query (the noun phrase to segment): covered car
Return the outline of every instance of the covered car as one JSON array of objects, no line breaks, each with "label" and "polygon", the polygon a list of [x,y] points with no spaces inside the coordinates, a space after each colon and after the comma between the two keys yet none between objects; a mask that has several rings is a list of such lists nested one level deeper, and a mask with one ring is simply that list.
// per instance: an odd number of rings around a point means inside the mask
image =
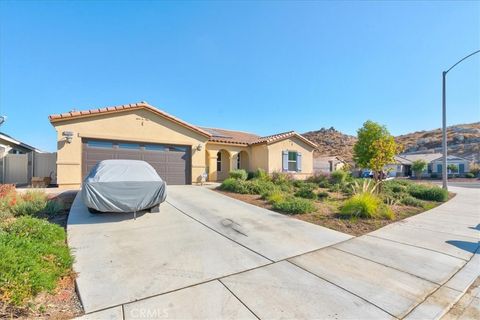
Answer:
[{"label": "covered car", "polygon": [[105,160],[99,162],[90,172],[83,182],[81,193],[83,201],[90,211],[109,212],[136,212],[157,207],[166,200],[166,184],[151,165],[144,161],[134,160]]}]

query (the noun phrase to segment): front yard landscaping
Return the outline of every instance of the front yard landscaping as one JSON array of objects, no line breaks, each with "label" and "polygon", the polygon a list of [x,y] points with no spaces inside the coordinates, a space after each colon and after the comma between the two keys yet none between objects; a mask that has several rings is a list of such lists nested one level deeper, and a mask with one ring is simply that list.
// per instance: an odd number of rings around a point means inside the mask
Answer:
[{"label": "front yard landscaping", "polygon": [[242,170],[234,170],[226,180],[216,190],[232,197],[259,206],[285,214],[291,215],[296,218],[356,236],[367,233],[393,222],[397,221],[430,209],[447,200],[451,195],[439,187],[427,184],[420,184],[406,180],[390,180],[377,183],[369,179],[352,178],[349,173],[342,171],[336,171],[329,175],[316,175],[305,181],[295,180],[290,174],[277,172],[269,176],[262,170],[249,174]]},{"label": "front yard landscaping", "polygon": [[60,319],[68,319],[81,313],[81,308],[74,290],[74,280],[75,276],[72,270],[73,259],[66,242],[65,224],[68,207],[65,202],[58,198],[54,199],[48,197],[44,192],[38,191],[17,192],[13,185],[0,185],[0,318],[13,318],[20,317],[31,318],[46,317]]}]

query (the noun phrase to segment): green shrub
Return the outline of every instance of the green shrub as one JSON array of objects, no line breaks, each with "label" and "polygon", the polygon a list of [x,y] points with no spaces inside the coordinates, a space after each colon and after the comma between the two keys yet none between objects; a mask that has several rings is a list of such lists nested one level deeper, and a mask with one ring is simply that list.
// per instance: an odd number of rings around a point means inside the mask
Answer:
[{"label": "green shrub", "polygon": [[331,184],[328,190],[331,192],[340,192],[342,190],[342,186],[339,184],[333,184],[332,186]]},{"label": "green shrub", "polygon": [[65,230],[59,226],[40,219],[25,216],[14,220],[13,222],[0,224],[0,301],[15,305],[21,305],[43,290],[52,291],[61,277],[69,273],[73,261],[65,240]]},{"label": "green shrub", "polygon": [[341,216],[346,217],[371,218],[375,218],[379,216],[379,208],[381,204],[380,198],[372,194],[368,193],[364,193],[362,194],[357,194],[352,197],[345,202],[341,209]]},{"label": "green shrub", "polygon": [[304,187],[307,182],[303,180],[293,180],[292,185],[297,188],[301,188]]},{"label": "green shrub", "polygon": [[392,220],[395,218],[395,215],[392,209],[387,205],[383,204],[384,205],[380,205],[378,215],[379,216],[385,219]]},{"label": "green shrub", "polygon": [[312,184],[305,184],[300,188],[299,188],[295,194],[295,196],[308,199],[313,199],[314,201],[317,197],[317,194],[313,191],[316,189],[316,185],[314,183],[312,187]]},{"label": "green shrub", "polygon": [[270,193],[264,197],[270,204],[273,204],[278,203],[285,200],[286,196],[284,193],[278,190],[277,190]]},{"label": "green shrub", "polygon": [[312,212],[316,210],[314,203],[310,200],[295,197],[291,197],[280,201],[273,203],[273,209],[288,214],[302,214]]},{"label": "green shrub", "polygon": [[440,177],[439,176],[438,173],[431,173],[430,176],[432,179],[436,179]]},{"label": "green shrub", "polygon": [[400,201],[403,205],[415,207],[423,207],[423,202],[420,200],[409,195],[401,199],[401,201]]},{"label": "green shrub", "polygon": [[240,180],[247,180],[248,175],[246,171],[242,169],[237,169],[229,172],[229,177],[232,178]]},{"label": "green shrub", "polygon": [[243,194],[247,194],[250,193],[246,183],[251,181],[245,181],[232,178],[227,178],[229,179],[224,180],[220,186],[219,187],[220,190],[226,191]]},{"label": "green shrub", "polygon": [[345,182],[347,178],[348,174],[349,176],[348,172],[341,170],[336,170],[331,173],[331,182],[334,184],[341,184]]},{"label": "green shrub", "polygon": [[465,174],[465,177],[468,178],[475,178],[475,174],[471,172],[469,172]]},{"label": "green shrub", "polygon": [[316,173],[308,178],[307,181],[318,185],[323,188],[328,188],[330,183],[329,184],[330,177],[329,175],[320,173]]},{"label": "green shrub", "polygon": [[417,184],[413,184],[408,187],[408,193],[414,197],[419,199],[433,201],[442,202],[448,200],[448,192],[440,187],[434,186],[429,186]]},{"label": "green shrub", "polygon": [[279,185],[284,184],[292,184],[294,180],[293,174],[276,171],[274,173],[273,171],[271,178],[274,183]]},{"label": "green shrub", "polygon": [[246,181],[245,184],[248,191],[247,193],[261,195],[278,189],[278,187],[273,183],[271,181],[259,179],[251,179],[253,180]]},{"label": "green shrub", "polygon": [[329,181],[330,180],[326,180],[318,182],[318,186],[321,188],[329,188],[331,185]]},{"label": "green shrub", "polygon": [[268,180],[270,180],[270,177],[266,171],[260,168],[259,168],[254,172],[253,177],[253,179]]},{"label": "green shrub", "polygon": [[24,194],[20,195],[17,194],[11,201],[9,210],[13,213],[14,216],[33,215],[37,214],[44,211],[47,204],[47,197],[44,192],[36,191],[29,191]]},{"label": "green shrub", "polygon": [[53,200],[49,200],[46,204],[44,211],[51,217],[52,217],[60,213],[64,210],[64,208],[63,204],[59,201]]},{"label": "green shrub", "polygon": [[318,192],[317,197],[319,199],[327,199],[329,197],[329,193],[324,191],[320,191],[322,192]]}]

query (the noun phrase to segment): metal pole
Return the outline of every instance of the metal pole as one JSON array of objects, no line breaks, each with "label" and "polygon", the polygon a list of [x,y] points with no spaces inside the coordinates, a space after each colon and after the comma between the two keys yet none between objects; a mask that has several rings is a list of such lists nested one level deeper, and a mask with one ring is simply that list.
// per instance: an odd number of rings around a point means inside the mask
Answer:
[{"label": "metal pole", "polygon": [[448,190],[447,173],[448,175],[447,166],[447,142],[446,119],[446,77],[447,73],[445,70],[442,74],[442,151],[443,155],[442,162],[442,179],[443,189]]}]

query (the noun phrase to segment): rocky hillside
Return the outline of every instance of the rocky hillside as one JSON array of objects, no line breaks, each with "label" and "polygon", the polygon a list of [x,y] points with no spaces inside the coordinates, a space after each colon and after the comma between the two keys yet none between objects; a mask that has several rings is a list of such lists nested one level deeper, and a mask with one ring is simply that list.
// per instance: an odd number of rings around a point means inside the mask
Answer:
[{"label": "rocky hillside", "polygon": [[[480,122],[475,122],[477,123],[454,125],[447,128],[447,144],[449,153],[479,162],[480,160]],[[420,131],[403,135],[396,137],[396,141],[404,147],[404,153],[414,153],[441,152],[442,142],[442,133],[441,128],[429,131]]]},{"label": "rocky hillside", "polygon": [[302,135],[318,145],[318,149],[315,151],[314,156],[338,156],[350,162],[352,161],[353,157],[353,147],[356,141],[356,137],[344,134],[332,127],[328,129],[322,128],[320,130],[307,132]]},{"label": "rocky hillside", "polygon": [[[356,141],[356,137],[343,134],[332,127],[328,129],[323,128],[316,131],[312,131],[302,134],[308,139],[314,142],[319,146],[314,156],[339,156],[348,161],[352,161],[353,155],[353,146]],[[479,162],[480,160],[480,122],[475,123],[456,125],[448,127],[447,132],[449,153],[460,156]],[[404,153],[432,153],[441,151],[441,129],[426,131],[420,131],[399,136],[394,138],[398,143],[403,146]]]}]

